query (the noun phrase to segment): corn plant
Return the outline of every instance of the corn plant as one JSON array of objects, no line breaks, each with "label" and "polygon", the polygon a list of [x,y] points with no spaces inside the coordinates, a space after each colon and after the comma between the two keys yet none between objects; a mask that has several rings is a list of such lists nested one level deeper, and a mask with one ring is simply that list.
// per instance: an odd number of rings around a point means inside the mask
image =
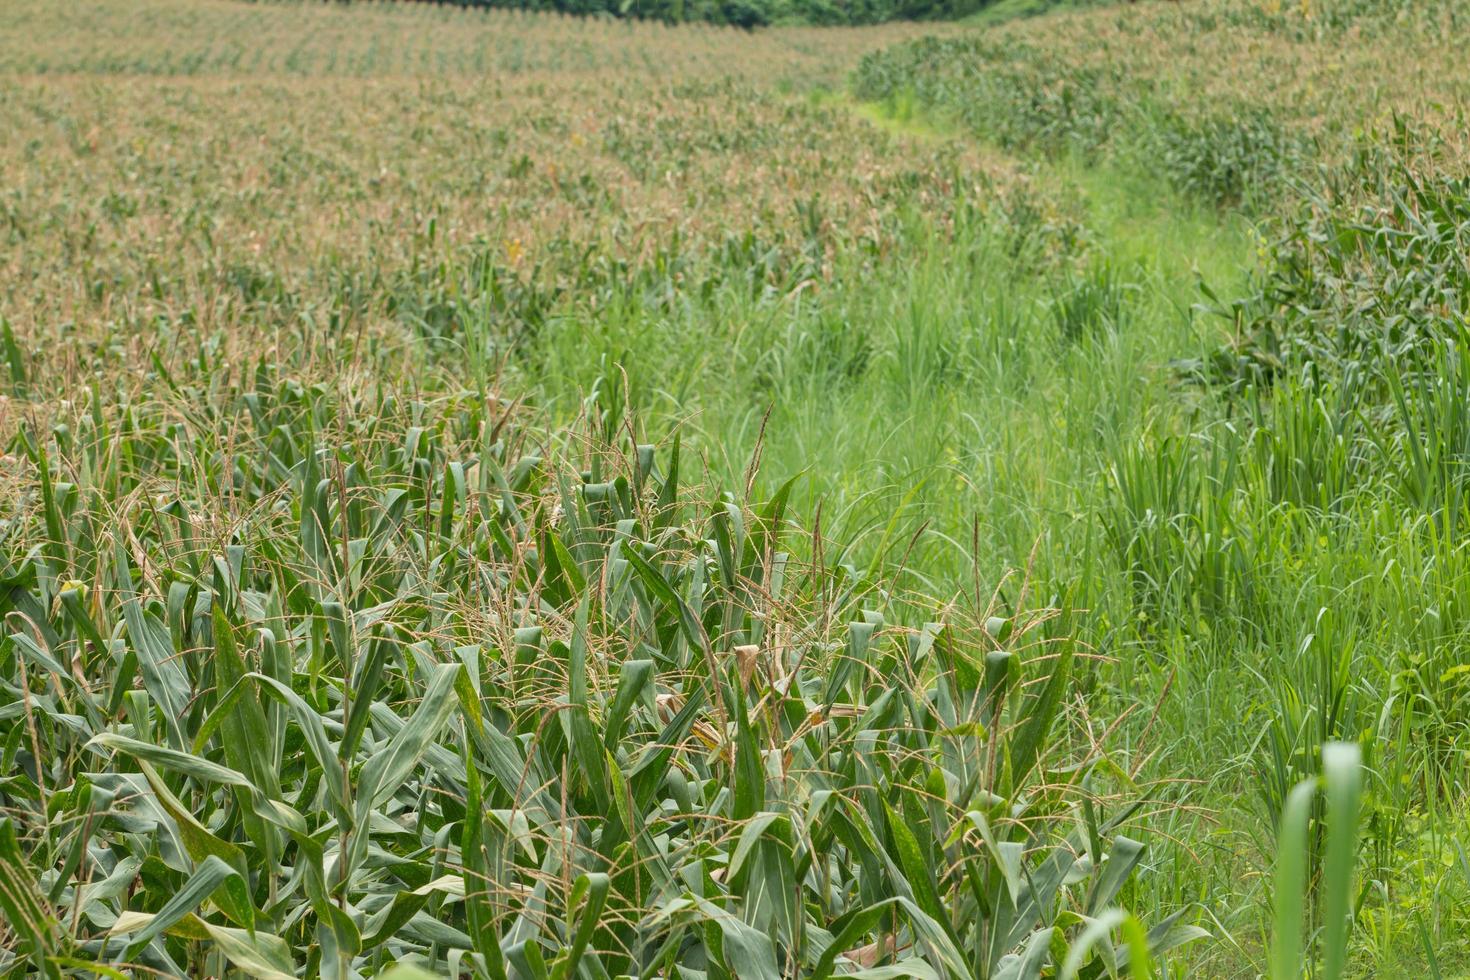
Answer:
[{"label": "corn plant", "polygon": [[[162,401],[107,407],[100,397],[68,426],[19,438],[37,477],[38,498],[11,529],[6,597],[3,831],[10,966],[54,976],[85,969],[351,977],[402,964],[482,977],[587,977],[697,970],[712,976],[825,976],[875,970],[922,976],[1038,978],[1044,969],[1115,963],[1110,911],[1145,852],[1124,830],[1134,805],[1101,795],[1101,749],[1068,733],[1076,661],[1068,619],[1023,612],[976,621],[957,609],[895,596],[797,533],[786,513],[790,484],[759,506],[682,485],[682,450],[622,442],[623,404],[608,384],[587,401],[588,430],[558,437],[551,456],[527,450],[522,426],[475,395],[356,402],[260,366],[239,384],[217,377],[197,419]],[[1176,915],[1155,923],[1131,957],[1159,954],[1200,934]]]}]

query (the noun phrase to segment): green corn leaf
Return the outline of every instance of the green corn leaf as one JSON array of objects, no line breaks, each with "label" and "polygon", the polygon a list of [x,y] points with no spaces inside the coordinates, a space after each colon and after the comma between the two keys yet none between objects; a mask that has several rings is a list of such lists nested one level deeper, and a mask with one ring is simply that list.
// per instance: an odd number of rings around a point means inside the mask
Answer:
[{"label": "green corn leaf", "polygon": [[[146,688],[161,710],[170,745],[181,751],[187,744],[179,724],[191,695],[190,686],[175,657],[168,631],[153,616],[142,609],[136,596],[128,593],[123,602],[123,614],[132,648],[136,655]],[[126,559],[120,548],[118,562],[120,569],[126,569]]]},{"label": "green corn leaf", "polygon": [[444,664],[437,667],[430,679],[429,687],[414,713],[384,749],[373,755],[363,767],[359,782],[359,818],[365,818],[367,810],[379,807],[397,791],[450,719],[455,706],[454,683],[463,668],[461,664]]},{"label": "green corn leaf", "polygon": [[371,714],[371,706],[377,695],[383,672],[393,645],[388,636],[376,636],[369,642],[367,654],[357,666],[357,673],[351,685],[351,699],[344,736],[338,750],[339,757],[349,763],[354,759]]},{"label": "green corn leaf", "polygon": [[606,748],[613,749],[623,738],[630,713],[640,696],[651,690],[654,676],[654,661],[638,659],[623,662],[619,670],[619,682],[612,702],[603,721],[603,743]]},{"label": "green corn leaf", "polygon": [[136,759],[157,765],[201,782],[252,789],[253,785],[246,776],[238,771],[189,753],[156,745],[114,733],[101,733],[93,737],[87,744],[105,747],[120,751]]},{"label": "green corn leaf", "polygon": [[1020,953],[1007,956],[998,964],[992,980],[1040,980],[1050,959],[1052,944],[1056,936],[1057,930],[1050,928],[1043,928],[1034,933],[1025,945]]},{"label": "green corn leaf", "polygon": [[1071,669],[1075,650],[1072,642],[1068,639],[1062,642],[1060,652],[1051,664],[1051,672],[1041,692],[1025,702],[1025,720],[1010,747],[1009,779],[1012,787],[1022,786],[1036,764],[1041,748],[1050,737],[1058,710],[1071,678]]},{"label": "green corn leaf", "polygon": [[30,870],[30,863],[20,848],[12,821],[8,818],[0,818],[0,911],[4,912],[6,921],[19,937],[39,974],[48,977],[60,976],[49,961],[59,946],[59,930],[57,921],[43,900],[37,883]]},{"label": "green corn leaf", "polygon": [[884,799],[883,809],[887,819],[888,828],[894,843],[897,860],[907,886],[919,908],[936,923],[943,923],[946,917],[943,904],[936,888],[933,876],[915,835],[902,816]]},{"label": "green corn leaf", "polygon": [[735,755],[732,776],[733,805],[732,818],[739,821],[747,820],[764,807],[766,796],[765,764],[764,759],[756,739],[755,730],[748,717],[742,687],[737,684],[734,688],[733,707],[736,725]]},{"label": "green corn leaf", "polygon": [[588,649],[587,634],[590,598],[583,596],[575,615],[568,667],[570,710],[561,715],[578,768],[590,787],[597,811],[607,813],[610,805],[606,754],[602,743],[597,737],[588,711],[588,695],[589,683],[587,657]]},{"label": "green corn leaf", "polygon": [[606,874],[596,873],[578,876],[567,902],[568,910],[567,921],[576,923],[571,944],[553,962],[549,971],[551,980],[565,980],[576,973],[601,919],[602,912],[610,891],[610,880]]},{"label": "green corn leaf", "polygon": [[212,857],[217,858],[235,870],[236,875],[225,879],[214,899],[227,916],[253,934],[255,925],[255,910],[248,891],[249,872],[244,852],[238,847],[213,835],[192,815],[168,788],[149,762],[139,760],[139,766],[164,811],[174,820],[186,849],[197,863]]},{"label": "green corn leaf", "polygon": [[355,825],[347,781],[336,752],[328,738],[320,715],[289,687],[274,678],[257,672],[247,675],[261,685],[261,690],[287,707],[305,738],[305,746],[327,787],[336,817],[345,829]]},{"label": "green corn leaf", "polygon": [[1121,835],[1114,837],[1107,859],[1103,863],[1088,902],[1088,909],[1093,914],[1097,914],[1111,904],[1142,858],[1144,851],[1144,844]]},{"label": "green corn leaf", "polygon": [[[277,936],[262,932],[251,933],[207,922],[191,912],[179,915],[165,926],[156,926],[165,913],[125,912],[113,927],[113,933],[140,933],[152,929],[154,936],[165,933],[212,944],[237,968],[247,975],[262,980],[291,980],[297,976],[297,969],[291,957],[289,946]],[[109,970],[99,964],[90,964],[89,969]],[[135,935],[133,946],[138,943]]]},{"label": "green corn leaf", "polygon": [[120,919],[112,932],[131,931],[132,937],[121,955],[119,962],[127,962],[156,937],[194,911],[207,899],[221,889],[226,879],[239,877],[239,872],[217,856],[210,855],[200,862],[195,871],[164,905],[160,910],[135,930],[123,928],[133,923],[133,919]]}]

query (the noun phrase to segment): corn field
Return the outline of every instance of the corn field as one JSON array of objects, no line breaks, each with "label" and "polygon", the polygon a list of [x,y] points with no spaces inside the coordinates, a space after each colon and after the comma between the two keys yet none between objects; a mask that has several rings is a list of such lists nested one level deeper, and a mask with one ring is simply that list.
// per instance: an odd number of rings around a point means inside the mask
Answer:
[{"label": "corn field", "polygon": [[1463,2],[1252,0],[988,9],[974,22],[736,28],[418,4],[137,0],[0,1],[0,647],[0,975],[19,976],[765,980],[1460,977],[1470,966],[1466,753],[1470,750],[1469,361]]}]

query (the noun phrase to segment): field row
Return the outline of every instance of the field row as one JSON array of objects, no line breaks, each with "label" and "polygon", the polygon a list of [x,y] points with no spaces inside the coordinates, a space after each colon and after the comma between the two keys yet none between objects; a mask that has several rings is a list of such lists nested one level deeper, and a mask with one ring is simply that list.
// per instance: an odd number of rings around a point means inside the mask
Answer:
[{"label": "field row", "polygon": [[250,78],[550,75],[560,80],[580,76],[620,83],[639,79],[648,84],[727,78],[798,84],[835,83],[857,54],[920,32],[916,25],[892,25],[836,31],[791,26],[753,34],[737,28],[584,18],[417,3],[261,3],[203,0],[183,8],[173,0],[144,0],[130,5],[108,0],[65,0],[40,6],[9,0],[0,6],[11,28],[0,41],[0,74],[215,75]]}]

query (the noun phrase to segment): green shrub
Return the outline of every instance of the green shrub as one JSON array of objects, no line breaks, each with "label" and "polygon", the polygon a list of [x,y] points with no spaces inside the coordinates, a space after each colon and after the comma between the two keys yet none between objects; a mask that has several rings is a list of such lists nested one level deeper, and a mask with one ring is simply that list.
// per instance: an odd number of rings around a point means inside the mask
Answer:
[{"label": "green shrub", "polygon": [[1100,72],[1067,64],[1032,45],[977,36],[928,37],[867,55],[853,72],[851,83],[856,98],[886,104],[907,100],[943,119],[952,119],[982,138],[1008,150],[1035,149],[1052,155],[1070,152],[1093,154],[1107,141],[1123,109],[1109,94]]},{"label": "green shrub", "polygon": [[1175,189],[1218,207],[1242,207],[1255,212],[1281,199],[1284,183],[1290,174],[1312,155],[1286,134],[1268,110],[1244,105],[1211,109],[1209,114],[1190,116],[1168,110],[1157,114],[1146,111],[1137,139],[1139,164],[1163,176]]},{"label": "green shrub", "polygon": [[1470,244],[1470,178],[1424,170],[1413,161],[1434,150],[1434,134],[1413,131],[1402,123],[1396,132],[1362,144],[1352,159],[1327,173],[1323,184],[1280,223],[1251,295],[1240,304],[1241,322],[1236,351],[1265,376],[1291,364],[1313,363],[1318,370],[1342,376],[1350,372],[1387,404],[1386,371],[1443,340],[1457,337],[1470,312],[1470,268],[1463,259]]}]

